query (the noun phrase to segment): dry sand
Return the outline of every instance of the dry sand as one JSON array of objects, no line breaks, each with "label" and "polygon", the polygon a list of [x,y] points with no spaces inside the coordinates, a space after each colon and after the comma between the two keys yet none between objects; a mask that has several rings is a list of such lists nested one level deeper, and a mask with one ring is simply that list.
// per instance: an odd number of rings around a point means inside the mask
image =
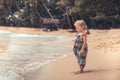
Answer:
[{"label": "dry sand", "polygon": [[[73,52],[70,53],[72,54],[68,56],[56,61],[54,61],[46,65],[39,70],[33,72],[29,72],[29,73],[23,75],[25,78],[25,80],[120,80],[120,44],[120,34],[119,29],[114,29],[110,30],[90,30],[91,34],[89,35],[88,36],[88,42],[89,50],[87,58],[87,66],[86,64],[85,72],[82,74],[76,74],[76,73],[79,69],[79,67],[77,63],[77,61],[74,55],[73,56]],[[48,32],[44,32],[40,30],[38,32],[32,33],[31,34],[37,34],[58,35],[71,36],[71,37],[75,36],[75,33],[71,33],[66,30],[62,30],[46,33]],[[34,30],[32,29],[27,29],[23,28],[18,30],[19,33],[29,33]],[[63,44],[64,45],[68,44],[72,46],[73,44],[73,42],[65,42],[61,44]],[[14,33],[14,28],[11,28]],[[27,31],[28,30],[30,31]]]}]

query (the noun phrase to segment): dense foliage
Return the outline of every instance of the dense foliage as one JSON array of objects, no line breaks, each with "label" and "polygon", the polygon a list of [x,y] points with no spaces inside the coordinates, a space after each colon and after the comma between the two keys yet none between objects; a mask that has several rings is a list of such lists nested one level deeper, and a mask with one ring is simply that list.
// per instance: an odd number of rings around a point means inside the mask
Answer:
[{"label": "dense foliage", "polygon": [[108,0],[110,1],[106,0],[75,0],[75,5],[72,9],[73,16],[74,15],[81,16],[79,17],[85,20],[86,20],[90,27],[95,28],[100,28],[98,29],[107,28],[112,28],[110,27],[116,28],[120,27],[120,0]]},{"label": "dense foliage", "polygon": [[104,29],[116,28],[120,28],[120,0],[83,0],[0,0],[0,25],[9,26],[14,26],[21,27],[19,26],[36,27],[41,27],[41,23],[40,22],[42,18],[53,18],[60,19],[62,27],[63,28],[74,28],[73,24],[74,22],[75,21],[79,19],[83,19],[86,21],[89,28]]}]

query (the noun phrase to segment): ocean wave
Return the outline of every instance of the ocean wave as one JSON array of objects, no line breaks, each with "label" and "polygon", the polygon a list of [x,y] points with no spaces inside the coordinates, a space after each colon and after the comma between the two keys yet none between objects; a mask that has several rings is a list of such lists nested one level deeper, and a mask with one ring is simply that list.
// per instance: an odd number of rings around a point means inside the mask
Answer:
[{"label": "ocean wave", "polygon": [[[47,64],[53,61],[55,61],[64,57],[70,52],[70,46],[67,45],[63,47],[63,46],[55,44],[49,44],[49,41],[60,41],[71,40],[72,38],[62,36],[44,35],[36,35],[22,34],[10,33],[10,39],[7,40],[10,40],[9,44],[9,48],[8,46],[6,53],[1,54],[0,57],[1,58],[0,65],[1,63],[0,70],[0,80],[24,80],[24,77],[22,75],[26,74],[28,72],[34,71],[38,69],[42,69],[40,68],[43,67]],[[6,39],[6,37],[0,37],[0,41],[1,40],[6,44],[4,45],[8,45],[4,39]],[[3,33],[2,35],[4,36]],[[5,34],[6,36],[6,33]]]}]

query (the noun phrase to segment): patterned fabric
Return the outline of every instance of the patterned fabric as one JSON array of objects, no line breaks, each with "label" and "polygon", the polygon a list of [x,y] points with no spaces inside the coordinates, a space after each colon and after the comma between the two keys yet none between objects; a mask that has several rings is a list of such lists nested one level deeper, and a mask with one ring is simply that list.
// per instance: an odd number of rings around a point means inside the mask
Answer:
[{"label": "patterned fabric", "polygon": [[86,48],[84,48],[84,56],[81,52],[80,54],[80,51],[83,45],[83,38],[82,40],[83,35],[78,35],[75,41],[73,49],[75,55],[77,59],[80,66],[80,67],[84,68],[86,63],[86,58],[88,49]]}]

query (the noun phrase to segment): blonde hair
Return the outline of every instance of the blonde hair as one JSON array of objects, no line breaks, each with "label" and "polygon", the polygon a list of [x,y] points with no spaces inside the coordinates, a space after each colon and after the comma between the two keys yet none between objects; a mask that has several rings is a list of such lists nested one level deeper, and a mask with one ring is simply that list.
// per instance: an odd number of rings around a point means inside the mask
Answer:
[{"label": "blonde hair", "polygon": [[75,26],[78,25],[84,26],[84,29],[87,29],[87,26],[85,21],[83,20],[77,20],[74,24]]}]

